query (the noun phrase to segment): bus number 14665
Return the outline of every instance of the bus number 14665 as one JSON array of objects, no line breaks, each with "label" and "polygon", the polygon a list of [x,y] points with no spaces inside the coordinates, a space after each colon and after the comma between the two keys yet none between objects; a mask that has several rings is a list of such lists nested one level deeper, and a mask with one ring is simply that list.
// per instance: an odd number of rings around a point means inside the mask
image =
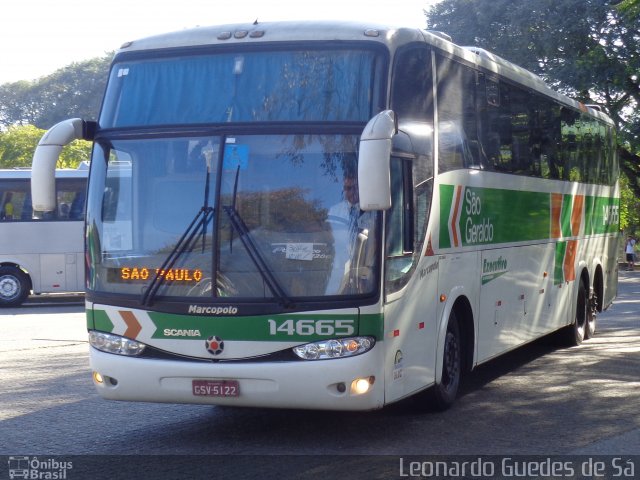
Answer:
[{"label": "bus number 14665", "polygon": [[354,320],[348,319],[341,319],[337,320],[331,319],[320,320],[306,319],[295,320],[289,319],[279,322],[273,319],[268,319],[269,330],[269,334],[274,336],[280,334],[285,334],[289,336],[297,335],[302,336],[320,335],[321,336],[347,336],[355,334]]}]

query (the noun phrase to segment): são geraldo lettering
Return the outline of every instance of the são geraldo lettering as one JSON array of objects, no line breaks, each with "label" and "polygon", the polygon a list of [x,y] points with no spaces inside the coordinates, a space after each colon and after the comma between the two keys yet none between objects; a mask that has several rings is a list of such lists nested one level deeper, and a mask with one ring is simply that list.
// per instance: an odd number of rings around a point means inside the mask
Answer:
[{"label": "s\u00e3o geraldo lettering", "polygon": [[482,207],[481,198],[470,190],[465,190],[465,210],[467,217],[465,228],[465,242],[469,244],[493,242],[494,232],[494,228],[489,218],[480,218]]}]

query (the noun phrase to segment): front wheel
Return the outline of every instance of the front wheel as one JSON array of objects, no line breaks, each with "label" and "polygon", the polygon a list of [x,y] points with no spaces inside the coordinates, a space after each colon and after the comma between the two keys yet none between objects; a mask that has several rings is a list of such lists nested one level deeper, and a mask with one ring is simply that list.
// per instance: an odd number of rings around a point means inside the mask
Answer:
[{"label": "front wheel", "polygon": [[0,307],[8,307],[20,305],[26,298],[30,292],[28,277],[17,267],[4,266],[0,268]]},{"label": "front wheel", "polygon": [[433,409],[439,411],[443,411],[451,407],[455,401],[461,381],[462,369],[462,344],[460,336],[460,328],[455,314],[453,311],[449,318],[445,339],[442,363],[442,373],[440,381],[420,396],[420,403],[425,402],[429,409]]}]

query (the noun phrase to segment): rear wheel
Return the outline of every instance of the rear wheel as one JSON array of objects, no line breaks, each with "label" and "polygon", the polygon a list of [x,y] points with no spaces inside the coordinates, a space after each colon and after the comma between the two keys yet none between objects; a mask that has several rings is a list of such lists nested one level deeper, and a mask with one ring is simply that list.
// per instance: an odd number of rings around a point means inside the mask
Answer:
[{"label": "rear wheel", "polygon": [[0,268],[0,307],[7,307],[19,305],[25,300],[29,293],[29,281],[27,276],[18,267],[4,266]]},{"label": "rear wheel", "polygon": [[566,342],[565,343],[570,346],[578,346],[583,342],[587,328],[587,321],[589,309],[589,301],[586,288],[583,282],[581,280],[578,287],[578,292],[576,306],[576,313],[573,324],[565,328],[564,333]]}]

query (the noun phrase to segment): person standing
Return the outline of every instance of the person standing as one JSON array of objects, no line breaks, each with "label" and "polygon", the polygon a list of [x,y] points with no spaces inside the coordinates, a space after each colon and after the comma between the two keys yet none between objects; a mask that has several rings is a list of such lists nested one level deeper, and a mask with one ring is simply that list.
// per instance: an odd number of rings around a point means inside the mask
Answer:
[{"label": "person standing", "polygon": [[632,271],[634,270],[635,256],[635,246],[636,240],[630,235],[628,235],[625,250],[627,265],[627,270]]}]

